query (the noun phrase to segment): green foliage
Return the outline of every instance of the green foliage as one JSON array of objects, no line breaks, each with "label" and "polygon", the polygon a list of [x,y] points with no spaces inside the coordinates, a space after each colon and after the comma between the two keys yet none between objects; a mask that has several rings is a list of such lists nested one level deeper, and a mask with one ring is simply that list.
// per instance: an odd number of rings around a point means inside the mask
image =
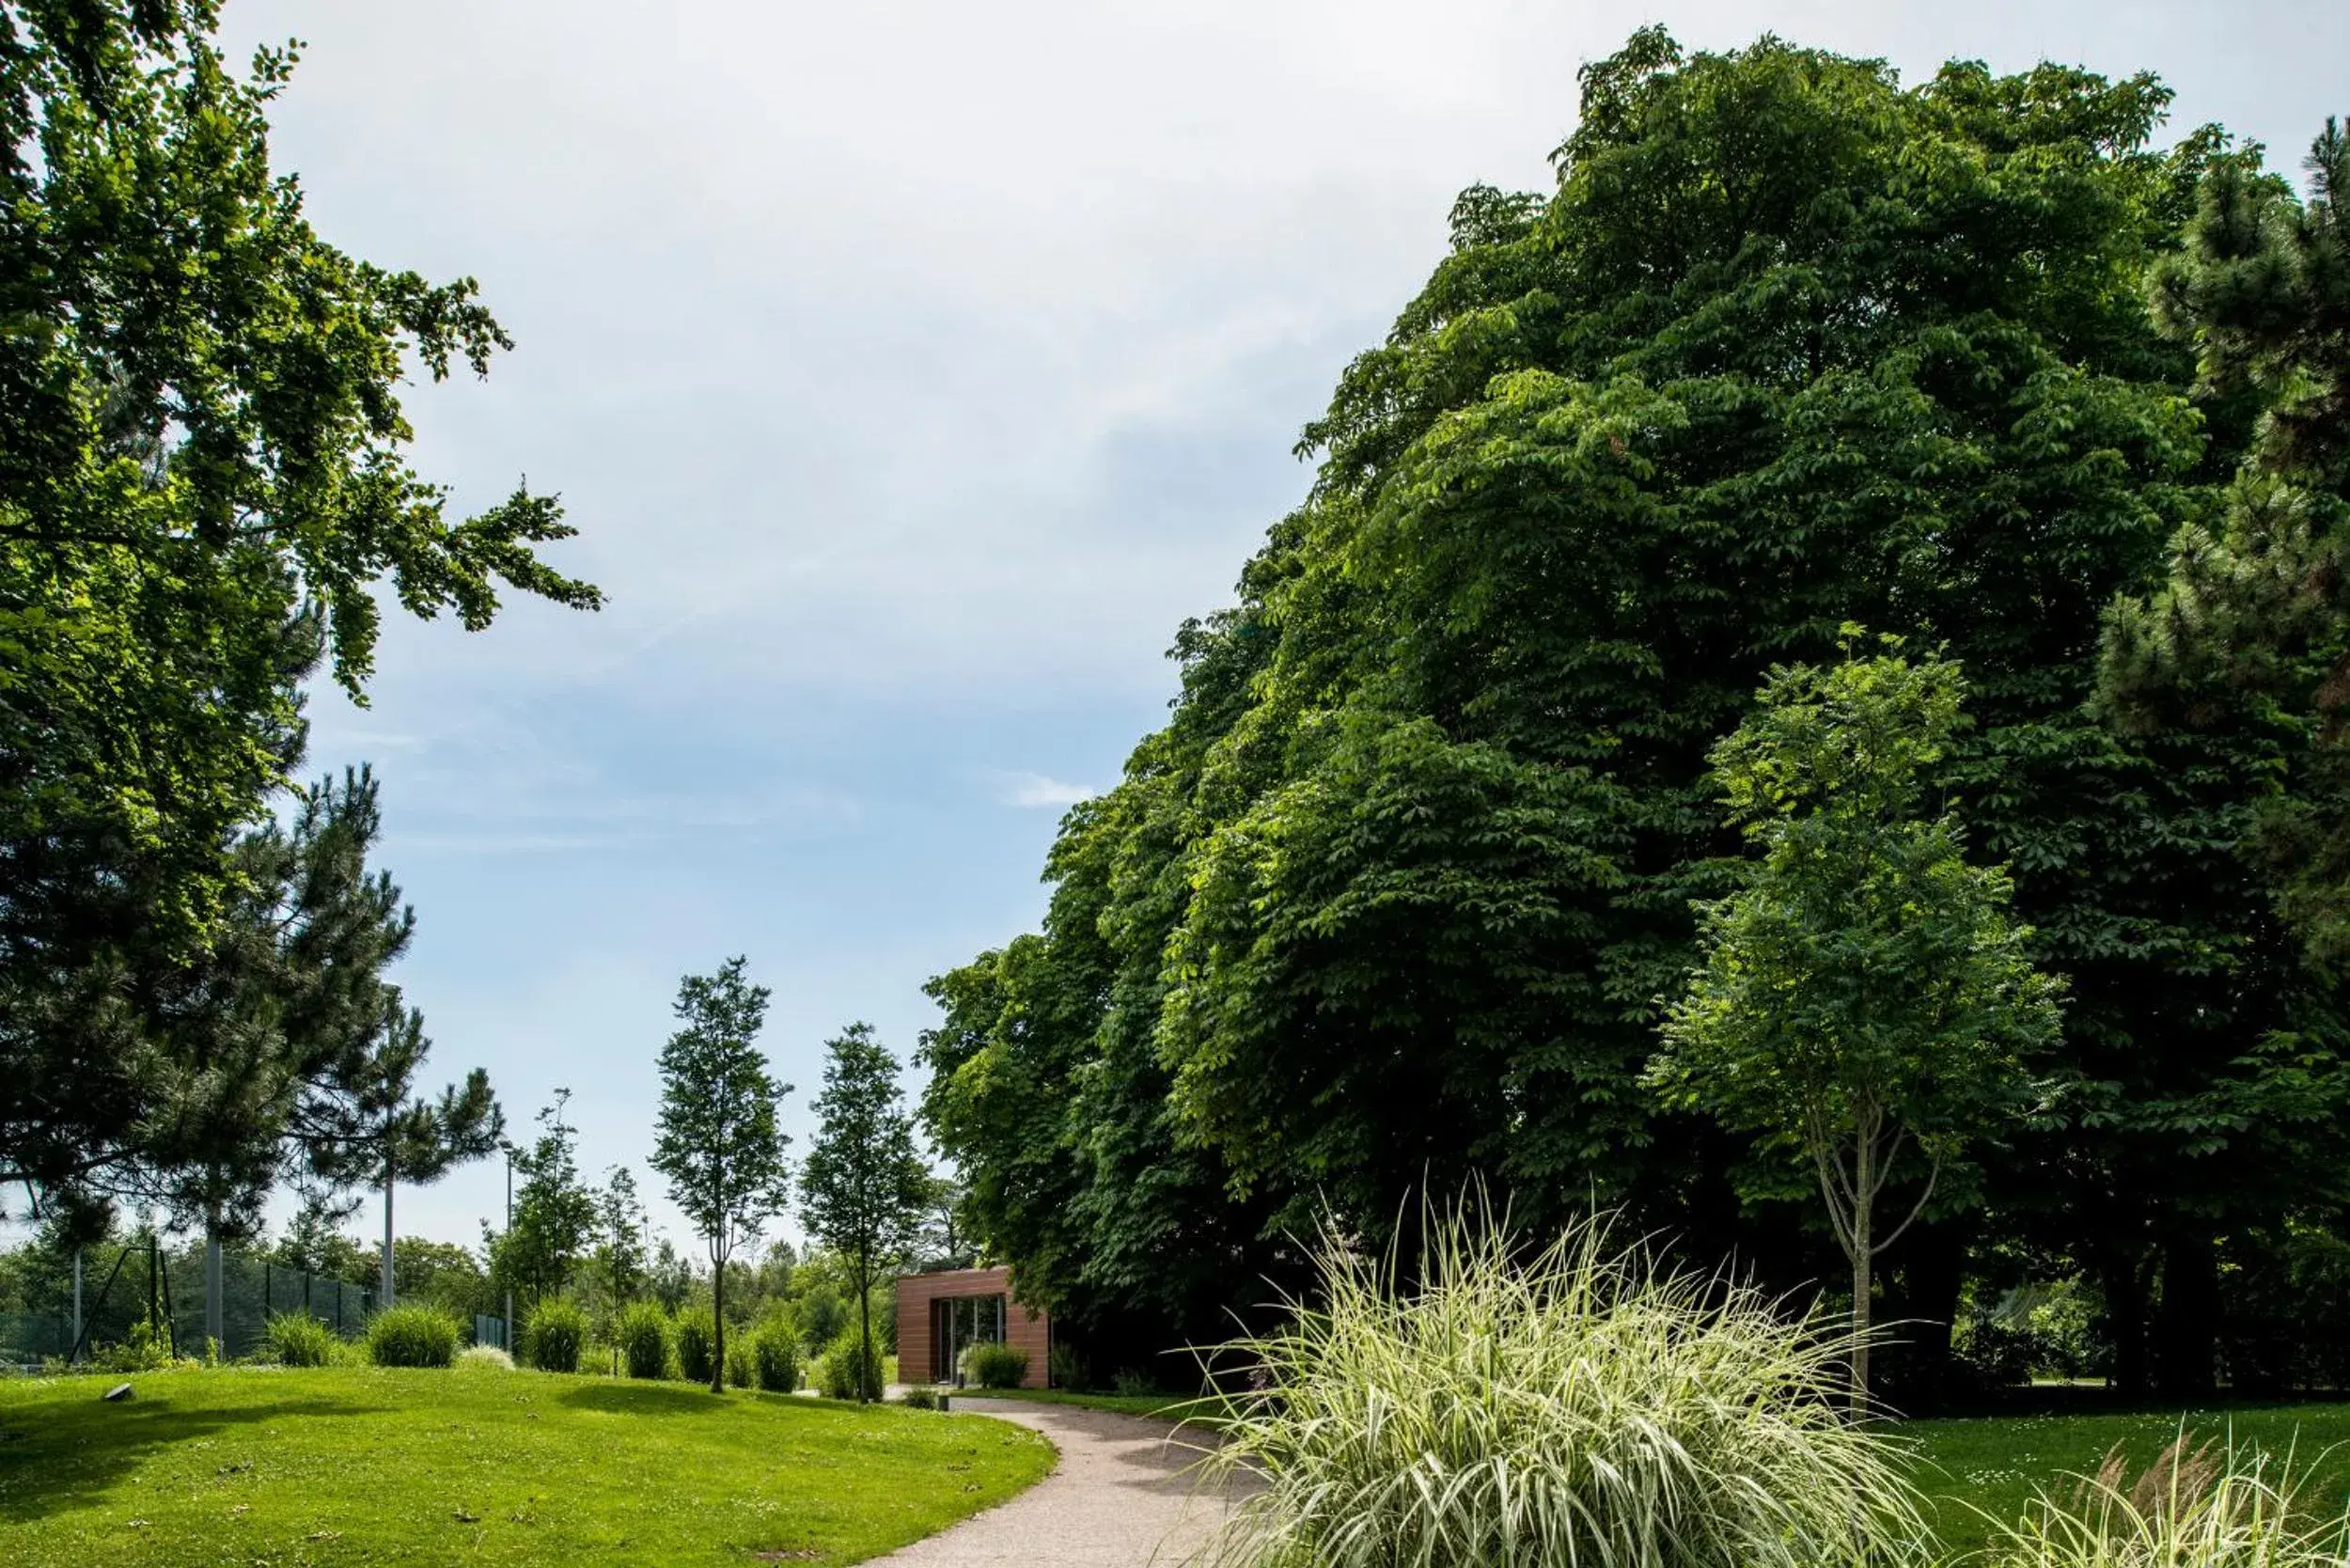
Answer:
[{"label": "green foliage", "polygon": [[675,1341],[680,1375],[688,1381],[711,1384],[715,1388],[718,1369],[717,1321],[710,1308],[691,1308],[678,1314],[675,1323]]},{"label": "green foliage", "polygon": [[740,1337],[728,1339],[725,1354],[725,1380],[729,1387],[747,1388],[758,1387],[758,1365],[751,1344]]},{"label": "green foliage", "polygon": [[610,1171],[606,1185],[596,1194],[597,1218],[596,1271],[615,1309],[631,1300],[644,1283],[648,1261],[645,1245],[646,1216],[630,1169],[617,1166]]},{"label": "green foliage", "polygon": [[640,1379],[668,1378],[673,1356],[673,1325],[669,1316],[657,1302],[635,1302],[621,1312],[614,1334],[629,1377]]},{"label": "green foliage", "polygon": [[277,1312],[271,1315],[266,1328],[265,1347],[269,1356],[287,1367],[312,1368],[335,1365],[340,1357],[341,1342],[326,1325],[306,1312]]},{"label": "green foliage", "polygon": [[523,1346],[531,1365],[541,1371],[567,1373],[578,1372],[589,1326],[585,1314],[577,1305],[560,1297],[543,1299],[528,1314],[523,1331]]},{"label": "green foliage", "polygon": [[98,1370],[118,1374],[163,1370],[177,1364],[167,1335],[144,1319],[133,1321],[120,1341],[94,1347],[90,1354],[90,1364]]},{"label": "green foliage", "polygon": [[[2156,1277],[2207,1268],[2219,1234],[2271,1221],[2297,1184],[2339,1190],[2346,1033],[2338,990],[2301,964],[2241,851],[2247,782],[2280,763],[2283,738],[2267,729],[2119,735],[2092,711],[2106,608],[2159,582],[2172,534],[2211,510],[2251,423],[2195,408],[2193,355],[2149,319],[2144,286],[2229,141],[2215,130],[2152,150],[2166,88],[2049,65],[2009,77],[1960,61],[1904,86],[1887,67],[1767,39],[1734,54],[1687,54],[1653,29],[1589,67],[1554,190],[1463,193],[1449,253],[1305,434],[1318,481],[1241,572],[1235,604],[1176,633],[1182,690],[1165,727],[1136,745],[1118,788],[1070,811],[1045,866],[1053,891],[1042,927],[931,981],[943,1016],[921,1043],[926,1128],[969,1184],[963,1218],[1030,1300],[1073,1329],[1152,1348],[1202,1333],[1302,1266],[1291,1243],[1325,1200],[1371,1246],[1388,1235],[1412,1191],[1486,1174],[1528,1223],[1555,1226],[1595,1199],[1675,1235],[1693,1260],[1755,1259],[1786,1287],[1821,1275],[1835,1243],[1780,1200],[1739,1199],[1750,1141],[1659,1104],[1642,1082],[1660,1009],[1697,959],[1693,902],[1721,899],[1737,880],[1706,759],[1773,665],[1831,661],[1847,621],[1899,635],[1965,667],[1972,716],[1937,780],[2072,993],[2063,1037],[2040,1066],[2062,1111],[1981,1160],[1982,1212],[1951,1215],[1935,1246],[2025,1246],[2107,1280],[2118,1336],[2145,1342]],[[2136,1383],[2197,1362],[2185,1344],[2119,1369]]]},{"label": "green foliage", "polygon": [[558,1088],[552,1104],[539,1111],[541,1132],[530,1147],[512,1149],[510,1156],[517,1179],[510,1229],[501,1233],[483,1224],[493,1291],[512,1291],[526,1302],[562,1293],[591,1241],[598,1219],[596,1196],[579,1177],[575,1131],[564,1120],[570,1090]]},{"label": "green foliage", "polygon": [[2159,1563],[2165,1568],[2321,1568],[2341,1562],[2350,1547],[2350,1513],[2311,1517],[2289,1456],[2281,1465],[2265,1451],[2230,1440],[2217,1453],[2208,1445],[2194,1449],[2183,1425],[2179,1436],[2154,1466],[2132,1481],[2118,1450],[2092,1475],[2076,1476],[2069,1487],[2042,1490],[2022,1520],[1997,1530],[1982,1560],[1994,1568],[2130,1568]]},{"label": "green foliage", "polygon": [[324,656],[353,697],[371,672],[383,603],[480,628],[495,616],[502,586],[587,608],[600,596],[546,566],[536,547],[570,535],[554,500],[523,491],[471,519],[448,516],[446,490],[414,472],[399,391],[414,368],[440,381],[458,364],[480,375],[508,340],[465,277],[439,284],[342,253],[310,227],[300,184],[271,167],[267,115],[293,66],[290,51],[261,50],[246,75],[218,52],[215,5],[41,0],[11,10],[0,80],[10,153],[0,168],[0,841],[12,871],[11,939],[0,963],[0,1002],[13,1022],[0,1061],[0,1180],[30,1180],[78,1204],[118,1191],[199,1212],[257,1206],[293,1090],[323,1058],[242,984],[220,983],[262,923],[254,905],[276,888],[250,875],[257,823],[301,764],[303,684]]},{"label": "green foliage", "polygon": [[2350,759],[2342,722],[2350,705],[2350,228],[2340,205],[2350,185],[2350,141],[2330,118],[2304,165],[2312,180],[2308,202],[2244,159],[2220,160],[2204,178],[2181,249],[2154,269],[2151,292],[2157,321],[2200,351],[2200,387],[2222,408],[2245,404],[2259,413],[2257,441],[2214,518],[2195,517],[2172,538],[2169,578],[2154,593],[2118,600],[2107,623],[2105,702],[2125,726],[2141,732],[2282,730],[2287,765],[2258,776],[2257,845],[2274,873],[2280,906],[2317,959],[2332,965],[2350,954]]},{"label": "green foliage", "polygon": [[[936,1184],[920,1155],[898,1083],[898,1063],[864,1023],[854,1023],[828,1043],[824,1086],[814,1105],[822,1124],[802,1175],[802,1215],[811,1236],[837,1252],[847,1264],[858,1309],[858,1329],[868,1358],[878,1362],[879,1348],[874,1340],[872,1293],[884,1275],[902,1265],[919,1236],[923,1218],[936,1197]],[[878,1399],[882,1388],[877,1377],[861,1397]]]},{"label": "green foliage", "polygon": [[842,1332],[815,1360],[812,1376],[813,1385],[825,1398],[878,1401],[885,1386],[882,1358],[877,1346],[853,1329]]},{"label": "green foliage", "polygon": [[792,1088],[772,1076],[754,1041],[764,1022],[770,992],[746,980],[745,959],[737,955],[710,976],[687,976],[682,980],[674,1011],[682,1026],[661,1051],[663,1095],[652,1167],[668,1179],[670,1195],[705,1241],[713,1265],[715,1345],[697,1376],[718,1392],[722,1367],[727,1263],[738,1245],[754,1239],[787,1202],[789,1170],[784,1152],[791,1139],[779,1130],[776,1107]]},{"label": "green foliage", "polygon": [[455,1359],[462,1336],[457,1321],[435,1307],[407,1304],[384,1309],[370,1317],[364,1337],[369,1361],[378,1367],[448,1368]]},{"label": "green foliage", "polygon": [[1048,1378],[1052,1388],[1067,1390],[1084,1389],[1091,1386],[1089,1369],[1084,1359],[1074,1347],[1065,1343],[1055,1343],[1051,1347],[1047,1359]]},{"label": "green foliage", "polygon": [[[1837,666],[1775,667],[1750,717],[1711,753],[1731,822],[1762,855],[1737,891],[1700,907],[1700,965],[1663,1023],[1664,1046],[1647,1071],[1671,1105],[1701,1109],[1813,1172],[1830,1222],[1852,1267],[1856,1395],[1867,1390],[1867,1337],[1874,1262],[1923,1211],[1967,1147],[2029,1105],[2025,1062],[2059,1037],[2060,984],[2032,966],[2029,930],[2009,917],[2011,886],[2003,870],[1971,866],[1956,812],[1926,813],[1961,720],[1962,678],[1950,662],[1853,655]],[[1923,1183],[1904,1219],[1880,1230],[1875,1206],[1904,1169],[1905,1150]]]},{"label": "green foliage", "polygon": [[1210,1478],[1262,1477],[1218,1542],[1214,1560],[1253,1565],[1423,1563],[1438,1568],[1501,1562],[1810,1568],[1919,1560],[1924,1528],[1891,1444],[1879,1432],[1841,1419],[1830,1403],[1847,1344],[1788,1320],[1757,1291],[1717,1279],[1658,1273],[1642,1255],[1617,1250],[1599,1222],[1583,1223],[1529,1258],[1487,1216],[1456,1215],[1430,1226],[1429,1249],[1406,1280],[1394,1263],[1371,1263],[1331,1233],[1319,1251],[1317,1294],[1277,1331],[1226,1347],[1249,1372],[1250,1391],[1234,1395],[1203,1466]]},{"label": "green foliage", "polygon": [[789,1318],[774,1313],[759,1325],[750,1341],[756,1386],[768,1392],[787,1393],[794,1391],[800,1384],[800,1340]]},{"label": "green foliage", "polygon": [[969,1346],[963,1357],[963,1372],[968,1379],[986,1388],[1011,1388],[1019,1387],[1026,1375],[1030,1358],[1027,1353],[1004,1344],[989,1342]]},{"label": "green foliage", "polygon": [[937,1388],[926,1385],[915,1385],[907,1388],[902,1396],[902,1403],[910,1408],[924,1410],[936,1410],[946,1407],[949,1397]]},{"label": "green foliage", "polygon": [[513,1372],[516,1368],[512,1356],[499,1347],[477,1344],[466,1348],[459,1354],[454,1364],[457,1369],[482,1372]]}]

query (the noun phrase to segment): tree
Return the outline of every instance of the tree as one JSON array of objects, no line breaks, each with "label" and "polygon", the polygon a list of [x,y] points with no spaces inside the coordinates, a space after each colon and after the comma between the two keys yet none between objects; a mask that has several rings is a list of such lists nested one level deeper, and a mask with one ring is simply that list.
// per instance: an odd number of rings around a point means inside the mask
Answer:
[{"label": "tree", "polygon": [[646,1215],[631,1171],[625,1166],[613,1168],[602,1191],[597,1196],[598,1218],[601,1239],[598,1247],[598,1263],[610,1293],[610,1303],[615,1311],[634,1299],[645,1278],[647,1262],[645,1243]]},{"label": "tree", "polygon": [[2214,512],[2253,419],[2193,406],[2194,353],[2151,320],[2144,286],[2188,220],[2201,175],[2239,151],[2214,127],[2152,149],[2168,89],[2049,65],[2009,76],[1958,61],[1921,80],[1779,40],[1692,55],[1652,28],[1583,71],[1580,117],[1543,192],[1464,191],[1447,254],[1304,433],[1315,485],[1241,570],[1235,603],[1176,632],[1181,693],[1164,726],[1136,744],[1118,787],[1071,811],[1048,857],[1044,923],[932,981],[943,1018],[923,1039],[926,1126],[969,1184],[972,1235],[1073,1333],[1132,1335],[1139,1351],[1224,1332],[1225,1314],[1308,1282],[1290,1245],[1326,1202],[1366,1245],[1385,1245],[1414,1191],[1482,1178],[1528,1226],[1567,1224],[1593,1200],[1674,1235],[1693,1264],[1752,1261],[1786,1289],[1839,1267],[1838,1247],[1794,1206],[1741,1201],[1747,1142],[1644,1088],[1659,997],[1677,990],[1696,953],[1692,902],[1721,897],[1737,840],[1720,823],[1707,757],[1775,663],[1832,660],[1845,621],[1893,631],[1964,664],[1977,726],[1954,739],[1946,779],[1985,860],[2012,866],[2016,911],[2072,985],[2063,1042],[2044,1065],[2068,1112],[1986,1155],[1981,1208],[1924,1220],[1881,1263],[1910,1318],[1950,1321],[1972,1259],[2095,1277],[2132,1387],[2212,1366],[2223,1244],[2276,1221],[2288,1190],[2342,1191],[2350,1036],[2340,989],[2306,964],[2241,850],[2248,784],[2282,764],[2292,737],[2270,726],[2120,734],[2092,708],[2108,605],[2158,585],[2179,526]]},{"label": "tree", "polygon": [[[838,1251],[849,1264],[858,1305],[862,1370],[877,1364],[873,1344],[871,1295],[882,1272],[899,1267],[919,1236],[922,1219],[937,1196],[938,1187],[917,1148],[898,1079],[899,1064],[861,1021],[828,1042],[823,1090],[814,1104],[822,1125],[802,1174],[802,1215],[812,1238]],[[862,1399],[879,1399],[882,1389],[859,1388]]]},{"label": "tree", "polygon": [[313,1192],[306,1194],[286,1231],[271,1250],[271,1256],[277,1264],[312,1274],[341,1279],[355,1279],[366,1264],[365,1247],[339,1229],[346,1213],[321,1194]]},{"label": "tree", "polygon": [[575,1132],[564,1119],[571,1090],[557,1088],[552,1104],[537,1113],[542,1131],[530,1147],[509,1149],[509,1156],[522,1180],[516,1188],[510,1227],[501,1233],[484,1224],[485,1245],[494,1283],[531,1303],[561,1293],[593,1235],[598,1216],[595,1194],[579,1179]]},{"label": "tree", "polygon": [[310,228],[298,183],[270,168],[266,111],[292,69],[291,51],[260,51],[248,76],[230,70],[214,45],[214,0],[30,0],[8,8],[0,74],[0,1176],[92,1216],[118,1195],[251,1225],[256,1173],[270,1165],[284,1131],[285,1095],[309,1065],[292,1030],[202,1027],[193,990],[248,908],[256,824],[301,763],[303,684],[325,658],[346,691],[363,697],[380,624],[379,584],[409,613],[488,625],[502,587],[591,608],[597,590],[550,570],[536,548],[570,534],[553,499],[524,491],[469,520],[448,516],[446,492],[410,468],[399,384],[412,364],[441,380],[460,362],[478,374],[508,341],[466,278],[440,285],[347,256]]},{"label": "tree", "polygon": [[397,988],[386,988],[381,1024],[371,1039],[341,1054],[306,1100],[297,1122],[313,1175],[333,1184],[375,1184],[383,1193],[383,1242],[380,1261],[381,1300],[387,1307],[396,1301],[394,1193],[399,1179],[418,1186],[435,1182],[456,1166],[489,1155],[502,1145],[505,1122],[483,1069],[472,1069],[462,1085],[447,1085],[436,1099],[416,1097],[413,1082],[430,1050],[419,1011],[405,1007]]},{"label": "tree", "polygon": [[2255,442],[2225,496],[2217,526],[2191,520],[2173,537],[2169,577],[2154,594],[2119,599],[2106,625],[2104,701],[2124,727],[2141,734],[2169,727],[2208,729],[2280,720],[2295,734],[2290,765],[2260,779],[2257,843],[2275,874],[2281,907],[2322,963],[2350,958],[2350,225],[2340,206],[2350,186],[2350,137],[2330,118],[2304,164],[2312,182],[2307,202],[2245,158],[2218,162],[2206,176],[2181,250],[2154,271],[2150,290],[2157,321],[2200,350],[2199,391],[2220,418],[2241,406],[2258,410]]},{"label": "tree", "polygon": [[[1868,1410],[1871,1306],[1876,1258],[1920,1216],[1964,1152],[2028,1099],[2026,1062],[2059,1038],[2060,984],[2032,966],[2029,930],[2010,917],[2012,888],[2004,870],[1970,865],[1956,812],[1926,813],[1962,718],[1960,670],[1942,659],[1856,658],[1851,640],[1840,666],[1775,667],[1761,691],[1757,712],[1712,753],[1729,816],[1761,855],[1738,890],[1700,906],[1700,964],[1663,1021],[1664,1046],[1647,1074],[1674,1107],[1706,1110],[1767,1151],[1790,1151],[1813,1171],[1831,1227],[1851,1265],[1853,1396],[1856,1414]],[[1923,1176],[1904,1218],[1880,1230],[1876,1210],[1890,1183]]]},{"label": "tree", "polygon": [[773,1077],[753,1041],[763,1024],[770,992],[745,980],[744,958],[737,955],[710,976],[684,976],[674,1011],[682,1025],[659,1056],[664,1090],[652,1166],[668,1179],[670,1197],[704,1239],[712,1264],[716,1338],[712,1391],[724,1391],[726,1263],[738,1245],[757,1239],[767,1221],[782,1211],[788,1199],[787,1136],[778,1129],[777,1106],[792,1087]]}]

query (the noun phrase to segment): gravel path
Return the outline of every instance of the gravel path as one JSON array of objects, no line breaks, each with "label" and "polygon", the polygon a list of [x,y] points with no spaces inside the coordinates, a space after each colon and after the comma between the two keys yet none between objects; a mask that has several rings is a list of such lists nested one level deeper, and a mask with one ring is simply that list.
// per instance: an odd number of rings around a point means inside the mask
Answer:
[{"label": "gravel path", "polygon": [[1034,1568],[1171,1568],[1190,1561],[1229,1506],[1222,1497],[1196,1491],[1188,1469],[1197,1453],[1169,1437],[1167,1423],[1078,1407],[958,1397],[954,1407],[1013,1421],[1043,1433],[1059,1450],[1060,1463],[1048,1478],[1005,1504],[873,1563],[906,1568],[969,1568],[1015,1564]]}]

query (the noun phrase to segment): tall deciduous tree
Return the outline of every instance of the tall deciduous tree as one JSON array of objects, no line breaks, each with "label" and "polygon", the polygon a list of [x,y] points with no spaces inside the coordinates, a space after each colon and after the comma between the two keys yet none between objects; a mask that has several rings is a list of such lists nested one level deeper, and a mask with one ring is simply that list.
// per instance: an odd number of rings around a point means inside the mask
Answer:
[{"label": "tall deciduous tree", "polygon": [[[2195,1376],[2224,1312],[2185,1310],[2230,1236],[2277,1219],[2282,1192],[2342,1188],[2346,1021],[2338,987],[2308,969],[2239,849],[2246,783],[2280,764],[2287,738],[2265,727],[2121,736],[2093,712],[2101,620],[2115,597],[2157,585],[2178,526],[2213,510],[2253,423],[2193,407],[2194,354],[2152,321],[2144,288],[2230,141],[2211,128],[2154,148],[2167,89],[2051,65],[2006,76],[1963,61],[1921,78],[1778,40],[1691,55],[1653,28],[1589,67],[1553,189],[1462,193],[1448,253],[1305,433],[1317,482],[1241,572],[1236,604],[1177,633],[1181,697],[1111,792],[1071,811],[1050,855],[1044,925],[933,982],[946,1015],[923,1041],[930,1128],[969,1184],[974,1232],[1071,1331],[1207,1336],[1298,1266],[1286,1242],[1328,1202],[1365,1238],[1380,1238],[1414,1189],[1486,1176],[1528,1224],[1561,1222],[1595,1196],[1676,1235],[1698,1262],[1760,1257],[1788,1286],[1837,1264],[1795,1208],[1740,1201],[1747,1141],[1644,1090],[1658,997],[1677,989],[1695,954],[1691,902],[1720,896],[1730,851],[1706,759],[1774,663],[1830,659],[1846,620],[1908,635],[1964,663],[1977,727],[1953,740],[1949,780],[1985,859],[2013,867],[2016,908],[2073,985],[2063,1043],[2047,1066],[2080,1114],[2027,1132],[1985,1165],[1985,1208],[1935,1229],[1935,1260],[1996,1250],[2098,1278],[2126,1381]],[[1885,1259],[1916,1318],[1949,1319],[1960,1273],[1926,1270],[1922,1228]]]},{"label": "tall deciduous tree", "polygon": [[[1729,815],[1761,855],[1741,888],[1701,908],[1700,964],[1662,1025],[1667,1048],[1649,1063],[1649,1077],[1676,1106],[1706,1110],[1768,1150],[1791,1151],[1812,1170],[1832,1229],[1851,1265],[1855,1407],[1867,1407],[1874,1262],[1924,1211],[1967,1148],[2028,1098],[2026,1062],[2058,1038],[2060,984],[2032,965],[2029,930],[2010,917],[2011,886],[2003,870],[1970,865],[1956,813],[1934,810],[1933,793],[1961,718],[1962,678],[1951,663],[1888,656],[1775,669],[1761,691],[1758,711],[1712,753]],[[1904,1217],[1881,1227],[1879,1204],[1896,1181],[1915,1185]]]},{"label": "tall deciduous tree", "polygon": [[849,1266],[858,1303],[860,1343],[860,1398],[879,1399],[882,1389],[862,1388],[863,1375],[876,1363],[870,1309],[873,1286],[884,1272],[902,1264],[939,1190],[917,1149],[898,1080],[899,1063],[861,1021],[828,1042],[823,1090],[813,1104],[822,1124],[803,1170],[801,1210],[811,1237],[837,1251]]},{"label": "tall deciduous tree", "polygon": [[664,1089],[652,1167],[667,1178],[670,1197],[703,1238],[712,1264],[716,1341],[712,1367],[712,1391],[723,1392],[726,1327],[725,1279],[727,1262],[738,1246],[754,1240],[788,1202],[788,1137],[778,1127],[777,1105],[792,1088],[773,1076],[754,1042],[764,1023],[770,992],[745,980],[745,959],[737,955],[710,975],[683,978],[674,1011],[682,1025],[659,1056]]},{"label": "tall deciduous tree", "polygon": [[282,1085],[304,1075],[291,1033],[249,1030],[233,1040],[181,1027],[185,972],[206,967],[249,890],[244,833],[300,764],[302,684],[323,658],[355,697],[373,667],[381,587],[408,612],[487,625],[506,587],[586,608],[597,591],[547,567],[536,547],[569,535],[554,500],[524,491],[469,519],[450,515],[446,491],[411,469],[399,385],[412,363],[439,380],[460,364],[479,374],[508,341],[466,278],[440,284],[349,257],[312,230],[297,182],[271,168],[266,112],[293,65],[290,51],[262,51],[243,74],[218,53],[214,0],[22,0],[0,13],[0,1176],[68,1203],[105,1198],[91,1172],[146,1170],[136,1196],[178,1200],[173,1173],[206,1172],[196,1207],[221,1204],[219,1172],[264,1164],[283,1132]]}]

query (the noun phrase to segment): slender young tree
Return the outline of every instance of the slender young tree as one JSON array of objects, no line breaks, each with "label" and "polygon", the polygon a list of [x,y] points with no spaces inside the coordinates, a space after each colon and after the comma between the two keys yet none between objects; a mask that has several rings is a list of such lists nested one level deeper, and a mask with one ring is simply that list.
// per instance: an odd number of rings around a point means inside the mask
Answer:
[{"label": "slender young tree", "polygon": [[[1831,668],[1776,667],[1762,690],[1759,709],[1711,754],[1731,819],[1762,853],[1743,888],[1701,906],[1700,964],[1668,1011],[1648,1077],[1675,1107],[1700,1109],[1811,1167],[1834,1233],[1851,1263],[1853,1396],[1856,1412],[1867,1407],[1872,1262],[1925,1211],[1966,1148],[2030,1092],[2024,1059],[2058,1039],[2060,983],[2032,966],[2029,929],[2011,917],[2005,870],[1970,865],[1955,813],[1928,814],[1933,773],[1961,725],[1961,672],[1949,661],[1851,657],[1858,629],[1847,628],[1847,661]],[[1894,1182],[1916,1184],[1916,1196],[1898,1223],[1881,1227],[1878,1206]]]},{"label": "slender young tree", "polygon": [[715,1342],[712,1367],[712,1391],[723,1393],[725,1353],[725,1278],[727,1262],[739,1245],[756,1240],[768,1220],[784,1210],[788,1195],[787,1136],[778,1129],[777,1105],[792,1089],[769,1074],[765,1058],[752,1043],[763,1025],[770,992],[746,980],[744,957],[736,955],[711,976],[685,976],[674,1010],[682,1026],[660,1053],[663,1092],[652,1167],[668,1179],[670,1196],[704,1239],[713,1266]]},{"label": "slender young tree", "polygon": [[822,1124],[802,1175],[802,1215],[813,1237],[840,1253],[851,1268],[858,1304],[860,1330],[859,1393],[864,1400],[879,1398],[881,1389],[865,1386],[875,1362],[870,1307],[871,1289],[878,1274],[901,1262],[920,1236],[922,1222],[938,1197],[938,1187],[920,1155],[898,1080],[899,1064],[861,1021],[828,1043],[823,1090],[815,1104]]},{"label": "slender young tree", "polygon": [[612,1168],[605,1186],[597,1194],[598,1224],[602,1236],[598,1251],[615,1311],[631,1300],[646,1271],[645,1230],[646,1216],[632,1172],[623,1165]]},{"label": "slender young tree", "polygon": [[598,1220],[597,1195],[578,1176],[575,1132],[564,1119],[571,1090],[558,1087],[551,1104],[537,1113],[542,1131],[530,1147],[509,1149],[514,1169],[522,1179],[515,1191],[510,1226],[504,1233],[492,1231],[485,1223],[485,1247],[496,1282],[509,1294],[518,1287],[525,1301],[534,1302],[563,1289],[580,1257],[592,1242]]}]

